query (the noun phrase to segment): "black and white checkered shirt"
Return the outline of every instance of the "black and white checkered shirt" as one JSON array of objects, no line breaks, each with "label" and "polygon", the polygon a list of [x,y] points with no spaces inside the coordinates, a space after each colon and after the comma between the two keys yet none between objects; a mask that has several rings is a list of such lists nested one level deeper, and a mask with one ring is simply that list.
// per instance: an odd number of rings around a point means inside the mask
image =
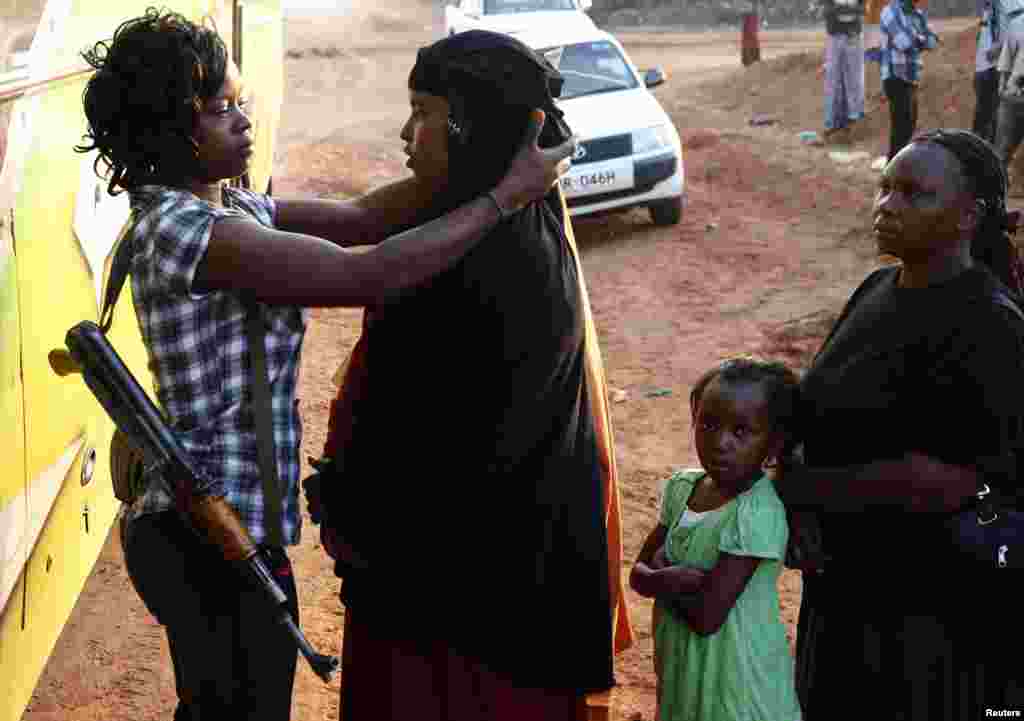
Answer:
[{"label": "black and white checkered shirt", "polygon": [[[237,295],[223,291],[195,293],[192,286],[199,262],[205,256],[214,223],[221,218],[242,216],[273,228],[276,207],[269,196],[226,186],[223,192],[224,208],[216,207],[189,192],[161,186],[145,186],[131,193],[133,219],[123,242],[133,244],[131,275],[134,306],[156,386],[156,398],[171,426],[201,473],[238,513],[256,543],[264,541],[263,496],[253,412],[245,307]],[[301,425],[295,395],[301,348],[307,317],[299,307],[261,306],[267,328],[266,353],[272,400],[272,421],[278,472],[282,487],[283,537],[285,544],[298,544],[300,528],[298,486]],[[175,508],[175,495],[166,481],[155,477],[143,495],[126,512],[127,519]]]}]

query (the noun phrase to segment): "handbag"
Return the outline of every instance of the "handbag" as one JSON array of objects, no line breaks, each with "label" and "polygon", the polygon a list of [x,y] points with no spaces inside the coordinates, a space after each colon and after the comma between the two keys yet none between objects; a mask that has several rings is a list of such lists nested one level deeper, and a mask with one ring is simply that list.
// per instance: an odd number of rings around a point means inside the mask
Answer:
[{"label": "handbag", "polygon": [[977,493],[977,506],[971,510],[957,514],[954,518],[954,538],[961,559],[977,568],[1024,568],[1024,512],[1007,508],[996,502],[993,492],[987,484],[983,484]]}]

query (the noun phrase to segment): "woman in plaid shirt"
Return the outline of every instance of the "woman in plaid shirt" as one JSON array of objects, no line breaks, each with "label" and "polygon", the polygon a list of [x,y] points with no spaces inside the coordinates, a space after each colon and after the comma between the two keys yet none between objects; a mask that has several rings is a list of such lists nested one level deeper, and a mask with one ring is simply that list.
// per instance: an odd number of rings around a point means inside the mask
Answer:
[{"label": "woman in plaid shirt", "polygon": [[[282,200],[224,184],[246,172],[253,152],[252,126],[246,115],[247,90],[219,35],[177,14],[152,10],[119,26],[111,40],[98,44],[84,55],[95,70],[84,97],[88,141],[80,150],[98,150],[106,166],[110,193],[129,191],[133,214],[123,240],[131,276],[134,306],[155,380],[157,398],[169,422],[201,472],[234,509],[276,573],[297,619],[297,600],[285,547],[299,541],[300,515],[297,494],[301,429],[294,394],[305,323],[304,306],[359,306],[379,304],[451,266],[503,218],[544,195],[567,165],[573,142],[543,151],[537,145],[543,115],[535,115],[507,174],[493,188],[431,222],[416,227],[432,191],[414,177],[391,184],[354,201]],[[164,479],[155,477],[126,514],[125,555],[129,573],[143,601],[167,630],[179,698],[175,719],[288,719],[297,652],[285,631],[271,622],[260,593],[233,576],[215,550],[200,544],[179,519],[172,490]],[[243,299],[255,300],[263,317],[277,469],[283,495],[280,525],[265,520]],[[374,245],[367,253],[349,250],[354,245]]]}]

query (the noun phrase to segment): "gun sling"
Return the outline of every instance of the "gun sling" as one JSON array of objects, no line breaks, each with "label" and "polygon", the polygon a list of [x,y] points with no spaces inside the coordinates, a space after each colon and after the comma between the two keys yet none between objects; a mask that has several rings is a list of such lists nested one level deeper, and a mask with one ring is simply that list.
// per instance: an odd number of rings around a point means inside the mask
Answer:
[{"label": "gun sling", "polygon": [[250,368],[253,386],[253,409],[259,459],[264,492],[263,505],[263,515],[266,541],[269,545],[283,547],[282,522],[282,504],[280,484],[277,471],[276,454],[272,425],[272,405],[267,366],[265,342],[266,330],[261,310],[257,302],[246,298],[246,327],[251,364]]}]

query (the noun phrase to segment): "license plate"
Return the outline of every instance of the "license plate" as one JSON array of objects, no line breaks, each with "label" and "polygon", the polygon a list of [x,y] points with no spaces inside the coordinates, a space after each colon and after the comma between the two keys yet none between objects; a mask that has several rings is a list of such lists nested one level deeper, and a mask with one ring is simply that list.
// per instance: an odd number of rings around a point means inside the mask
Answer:
[{"label": "license plate", "polygon": [[596,164],[571,169],[566,175],[561,178],[562,189],[566,197],[575,197],[610,192],[632,188],[634,184],[634,177],[632,160]]}]

